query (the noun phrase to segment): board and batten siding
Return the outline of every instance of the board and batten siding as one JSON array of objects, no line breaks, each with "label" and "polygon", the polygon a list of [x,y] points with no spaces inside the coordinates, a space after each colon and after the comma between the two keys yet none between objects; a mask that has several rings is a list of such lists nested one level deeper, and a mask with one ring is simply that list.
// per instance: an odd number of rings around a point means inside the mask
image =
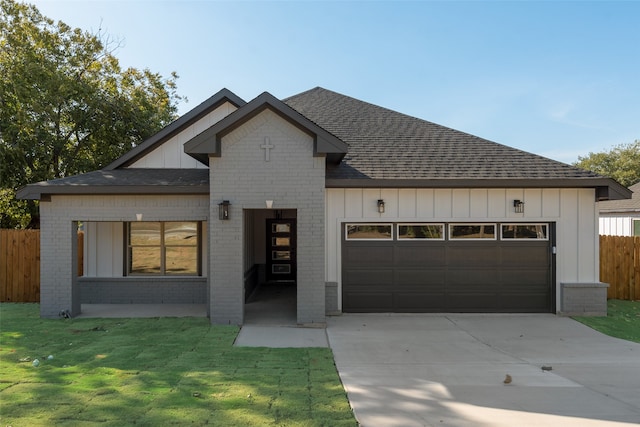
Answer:
[{"label": "board and batten siding", "polygon": [[630,216],[630,214],[600,214],[599,224],[600,235],[623,236],[633,236],[633,219],[640,220],[640,211],[634,216]]},{"label": "board and batten siding", "polygon": [[185,153],[184,152],[184,144],[228,115],[237,109],[233,104],[226,102],[193,124],[189,126],[176,135],[172,137],[161,145],[132,164],[131,163],[130,168],[198,168],[207,169],[208,167]]},{"label": "board and batten siding", "polygon": [[[341,256],[342,222],[416,222],[547,222],[556,224],[556,301],[560,301],[560,282],[586,283],[599,281],[598,241],[598,216],[596,208],[594,189],[339,189],[331,188],[326,190],[326,281],[338,283],[339,308],[341,305]],[[524,213],[514,213],[513,203],[515,199],[524,201]],[[379,215],[377,208],[377,199],[383,199],[385,203],[385,213]]]}]

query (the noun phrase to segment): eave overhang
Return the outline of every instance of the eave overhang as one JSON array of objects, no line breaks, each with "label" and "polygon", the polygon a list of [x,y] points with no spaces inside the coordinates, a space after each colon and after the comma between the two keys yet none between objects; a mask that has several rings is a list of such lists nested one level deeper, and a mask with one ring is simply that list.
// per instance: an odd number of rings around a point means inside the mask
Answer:
[{"label": "eave overhang", "polygon": [[630,190],[610,178],[547,179],[495,179],[491,178],[485,179],[371,179],[365,178],[343,179],[332,179],[328,178],[325,182],[325,188],[594,188],[596,192],[596,201],[630,199],[632,194]]}]

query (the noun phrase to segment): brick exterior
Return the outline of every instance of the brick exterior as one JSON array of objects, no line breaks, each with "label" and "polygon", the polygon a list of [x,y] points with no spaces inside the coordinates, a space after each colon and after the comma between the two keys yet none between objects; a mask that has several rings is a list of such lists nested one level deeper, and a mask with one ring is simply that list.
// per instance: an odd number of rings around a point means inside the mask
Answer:
[{"label": "brick exterior", "polygon": [[[298,324],[325,323],[325,253],[325,160],[321,157],[313,157],[313,138],[269,110],[265,110],[222,138],[221,147],[221,156],[210,158],[210,215],[212,220],[209,224],[210,257],[209,261],[210,295],[210,316],[212,323],[225,324],[243,324],[244,297],[243,282],[244,277],[243,264],[244,221],[243,209],[265,209],[265,200],[273,200],[273,209],[295,209],[297,220],[297,318]],[[231,203],[229,220],[218,220],[218,203],[228,199]],[[272,146],[267,162],[265,149],[260,148],[266,142],[266,137]]]},{"label": "brick exterior", "polygon": [[106,278],[83,277],[79,279],[80,299],[82,304],[207,304],[207,277],[152,277]]},{"label": "brick exterior", "polygon": [[73,316],[80,314],[82,280],[77,280],[76,249],[77,239],[76,230],[78,221],[134,221],[137,213],[142,213],[145,221],[174,221],[187,220],[208,221],[208,196],[189,195],[175,196],[147,196],[123,195],[115,196],[88,196],[53,196],[49,202],[44,201],[40,203],[41,221],[41,299],[40,308],[42,317],[58,317],[60,311],[69,310]]},{"label": "brick exterior", "polygon": [[560,314],[571,316],[607,316],[607,289],[609,285],[605,283],[595,282],[597,283],[561,283],[561,304],[562,306]]}]

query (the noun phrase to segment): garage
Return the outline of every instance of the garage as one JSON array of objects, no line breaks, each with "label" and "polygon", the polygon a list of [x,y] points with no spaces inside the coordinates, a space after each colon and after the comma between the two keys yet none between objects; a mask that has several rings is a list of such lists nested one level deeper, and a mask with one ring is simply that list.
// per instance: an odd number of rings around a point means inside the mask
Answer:
[{"label": "garage", "polygon": [[344,223],[343,227],[342,250],[342,307],[344,312],[555,312],[553,269],[553,243],[554,223]]}]

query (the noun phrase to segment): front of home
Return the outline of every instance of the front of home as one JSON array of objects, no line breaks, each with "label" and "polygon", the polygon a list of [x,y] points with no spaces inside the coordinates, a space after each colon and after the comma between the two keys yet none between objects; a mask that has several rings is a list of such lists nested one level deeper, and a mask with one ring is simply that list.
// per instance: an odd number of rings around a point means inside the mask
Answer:
[{"label": "front of home", "polygon": [[[491,312],[600,313],[606,303],[606,284],[599,283],[597,201],[630,198],[630,192],[611,179],[316,87],[282,101],[265,92],[248,103],[224,89],[104,169],[71,177],[28,185],[18,196],[41,200],[41,315],[53,318],[66,309],[75,317],[83,304],[206,304],[212,323],[243,324],[246,299],[256,288],[280,281],[295,284],[298,324],[325,324],[325,315],[346,312]],[[85,232],[83,276],[78,276],[76,234],[80,225]]]}]

